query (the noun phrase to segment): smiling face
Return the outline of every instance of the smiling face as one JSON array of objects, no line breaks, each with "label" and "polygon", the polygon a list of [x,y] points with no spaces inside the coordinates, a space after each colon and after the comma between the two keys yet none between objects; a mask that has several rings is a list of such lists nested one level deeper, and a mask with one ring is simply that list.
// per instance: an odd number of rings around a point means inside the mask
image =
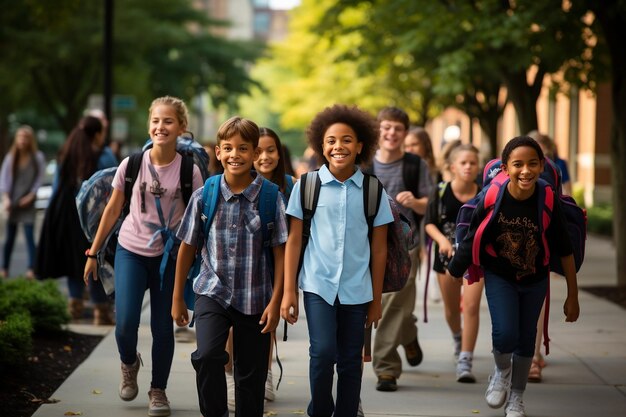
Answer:
[{"label": "smiling face", "polygon": [[164,104],[159,104],[154,107],[151,112],[149,122],[149,134],[152,141],[155,146],[175,146],[177,137],[181,135],[185,132],[186,126],[182,125],[178,118],[175,110],[172,106]]},{"label": "smiling face", "polygon": [[528,198],[533,194],[536,183],[544,167],[544,162],[533,147],[527,146],[519,146],[511,151],[507,161],[502,167],[504,172],[509,173],[510,181],[507,187],[512,196],[520,200]]},{"label": "smiling face", "polygon": [[270,179],[280,160],[280,155],[274,139],[269,136],[261,136],[259,139],[258,149],[259,155],[258,159],[254,162],[254,166],[257,172],[263,175],[265,178]]},{"label": "smiling face", "polygon": [[254,161],[258,158],[258,150],[254,147],[252,143],[246,141],[238,134],[227,139],[223,139],[216,147],[216,157],[223,165],[225,174],[234,176],[249,175],[251,169]]},{"label": "smiling face", "polygon": [[423,148],[419,139],[413,134],[408,134],[404,140],[404,151],[408,153],[414,154],[424,158],[423,152],[424,154]]},{"label": "smiling face", "polygon": [[334,123],[325,132],[323,140],[323,154],[329,165],[329,169],[336,178],[341,181],[345,180],[351,176],[354,172],[355,161],[358,154],[361,152],[363,144],[359,142],[355,132],[349,125],[342,123]]},{"label": "smiling face", "polygon": [[380,148],[390,151],[396,151],[404,145],[404,140],[407,133],[407,130],[405,126],[402,122],[389,120],[383,120],[380,122],[379,139],[379,144]]}]

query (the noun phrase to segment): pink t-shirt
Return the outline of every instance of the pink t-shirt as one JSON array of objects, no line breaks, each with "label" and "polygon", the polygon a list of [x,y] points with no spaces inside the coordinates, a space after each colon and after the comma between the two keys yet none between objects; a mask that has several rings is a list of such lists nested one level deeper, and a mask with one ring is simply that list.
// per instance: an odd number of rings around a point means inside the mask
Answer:
[{"label": "pink t-shirt", "polygon": [[[161,225],[153,191],[160,191],[153,179],[153,175],[150,169],[150,150],[144,153],[137,179],[133,187],[129,213],[123,222],[120,231],[118,241],[125,249],[142,256],[155,257],[163,254],[164,242],[157,230]],[[160,198],[162,211],[166,226],[175,233],[180,223],[185,209],[180,186],[180,168],[182,156],[177,153],[175,159],[169,164],[161,166],[153,165],[163,193]],[[121,163],[117,171],[112,184],[113,188],[124,192],[124,180],[129,158],[125,158]],[[203,184],[202,176],[198,167],[194,165],[193,176],[193,190],[200,188]],[[145,200],[145,214],[141,210],[141,187],[145,182],[145,191],[143,192]]]}]

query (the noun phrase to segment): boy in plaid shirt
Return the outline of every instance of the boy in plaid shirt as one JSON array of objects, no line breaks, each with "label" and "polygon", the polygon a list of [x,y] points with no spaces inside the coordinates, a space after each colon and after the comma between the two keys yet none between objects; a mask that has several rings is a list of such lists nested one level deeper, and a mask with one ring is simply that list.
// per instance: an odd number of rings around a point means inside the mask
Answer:
[{"label": "boy in plaid shirt", "polygon": [[[236,416],[262,417],[264,405],[264,389],[267,372],[271,333],[277,326],[280,318],[279,311],[283,290],[283,266],[287,227],[284,202],[281,195],[277,194],[276,213],[271,241],[274,259],[274,273],[272,277],[263,248],[262,226],[258,210],[258,203],[263,177],[252,171],[253,162],[258,156],[259,128],[254,122],[235,116],[222,124],[217,133],[216,155],[224,167],[224,174],[220,180],[218,204],[207,235],[202,241],[202,263],[199,275],[194,281],[197,349],[190,358],[195,369],[200,410],[204,417],[228,417],[227,396],[224,366],[229,360],[225,349],[230,327],[233,326],[233,345],[234,375],[236,387]],[[176,276],[171,315],[179,326],[188,325],[189,319],[183,295],[186,277],[195,257],[199,236],[202,232],[202,189],[198,189],[192,196],[177,234],[181,241],[176,268]]]}]

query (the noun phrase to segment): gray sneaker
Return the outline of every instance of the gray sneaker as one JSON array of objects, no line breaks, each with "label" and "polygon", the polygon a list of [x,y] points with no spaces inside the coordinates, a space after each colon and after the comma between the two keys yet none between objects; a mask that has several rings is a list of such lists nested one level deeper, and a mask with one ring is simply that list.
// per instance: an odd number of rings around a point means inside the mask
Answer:
[{"label": "gray sneaker", "polygon": [[461,356],[457,363],[456,372],[457,381],[463,383],[475,383],[476,379],[472,372],[472,358],[465,356]]},{"label": "gray sneaker", "polygon": [[137,397],[138,393],[137,377],[140,366],[143,365],[140,354],[137,352],[137,358],[134,364],[129,365],[121,363],[122,380],[119,386],[119,396],[124,401],[132,401]]},{"label": "gray sneaker", "polygon": [[149,408],[148,415],[152,417],[162,417],[169,416],[171,411],[170,410],[169,402],[165,392],[165,390],[157,388],[151,388],[148,393],[149,397]]}]

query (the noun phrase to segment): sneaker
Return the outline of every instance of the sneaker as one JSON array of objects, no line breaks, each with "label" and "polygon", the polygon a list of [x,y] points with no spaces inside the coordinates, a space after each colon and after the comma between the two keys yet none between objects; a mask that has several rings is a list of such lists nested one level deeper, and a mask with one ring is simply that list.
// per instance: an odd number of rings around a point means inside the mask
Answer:
[{"label": "sneaker", "polygon": [[150,401],[149,402],[149,408],[148,415],[153,417],[168,416],[170,415],[170,408],[168,399],[166,395],[165,390],[157,388],[151,388],[148,393]]},{"label": "sneaker", "polygon": [[496,367],[495,366],[495,371],[489,378],[489,384],[485,394],[485,399],[490,408],[501,408],[505,403],[508,396],[511,384],[510,380],[511,378],[511,370],[510,368],[503,372]]},{"label": "sneaker", "polygon": [[529,371],[528,380],[529,382],[538,383],[542,381],[542,368],[539,362],[534,359],[533,360]]},{"label": "sneaker", "polygon": [[404,345],[405,352],[407,361],[409,365],[414,367],[419,365],[423,359],[423,353],[420,346],[418,342],[417,335],[414,340],[407,345]]},{"label": "sneaker", "polygon": [[137,352],[137,358],[134,364],[129,365],[121,363],[122,380],[119,386],[119,396],[124,401],[132,401],[137,397],[138,393],[137,377],[140,366],[143,365],[140,354]]},{"label": "sneaker", "polygon": [[396,378],[392,376],[388,375],[382,375],[378,377],[378,381],[376,386],[376,390],[386,392],[390,392],[397,391],[397,385]]},{"label": "sneaker", "polygon": [[268,371],[265,386],[265,392],[264,396],[265,400],[270,401],[274,401],[275,399],[275,395],[274,391],[273,382],[272,370],[268,368]]},{"label": "sneaker", "polygon": [[526,417],[524,405],[522,395],[516,392],[511,392],[510,397],[505,407],[505,417]]},{"label": "sneaker", "polygon": [[232,371],[225,371],[227,388],[227,407],[229,412],[235,412],[236,407],[235,404],[235,383],[233,373]]},{"label": "sneaker", "polygon": [[365,417],[364,412],[362,406],[362,402],[360,398],[359,401],[357,414],[357,417]]},{"label": "sneaker", "polygon": [[472,357],[461,356],[457,364],[456,370],[456,374],[457,382],[466,383],[475,383],[476,379],[472,372]]},{"label": "sneaker", "polygon": [[189,328],[187,327],[177,327],[174,333],[175,341],[181,343],[191,343],[196,342],[196,337],[195,333]]}]

